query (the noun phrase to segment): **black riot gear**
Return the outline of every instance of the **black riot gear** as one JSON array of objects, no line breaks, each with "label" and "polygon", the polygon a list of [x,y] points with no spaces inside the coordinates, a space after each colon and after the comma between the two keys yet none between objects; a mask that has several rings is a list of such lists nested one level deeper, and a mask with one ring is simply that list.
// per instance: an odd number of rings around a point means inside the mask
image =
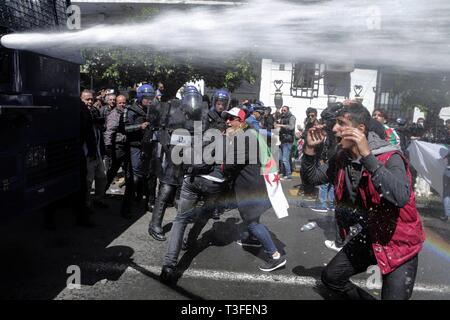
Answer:
[{"label": "black riot gear", "polygon": [[[138,201],[145,194],[150,208],[154,205],[156,189],[158,166],[159,162],[157,158],[158,134],[157,134],[160,127],[160,116],[159,105],[153,103],[148,106],[144,106],[136,103],[126,107],[124,111],[122,121],[123,133],[126,134],[127,146],[130,156],[131,166],[125,176],[129,176],[124,197],[124,202],[122,215],[127,217],[130,216],[130,209],[132,199],[136,192]],[[147,122],[146,126],[142,125]]]},{"label": "black riot gear", "polygon": [[[162,241],[166,240],[162,227],[162,222],[167,206],[175,196],[177,191],[182,185],[184,173],[184,166],[172,158],[172,152],[175,146],[181,143],[186,143],[191,144],[195,121],[200,121],[207,110],[207,105],[203,100],[201,95],[197,92],[184,91],[182,100],[170,100],[169,102],[161,104],[162,116],[162,127],[160,131],[161,155],[162,164],[159,176],[160,186],[148,231],[155,240]],[[189,136],[186,136],[181,133],[186,134],[187,129]],[[184,128],[184,133],[179,130]]]}]

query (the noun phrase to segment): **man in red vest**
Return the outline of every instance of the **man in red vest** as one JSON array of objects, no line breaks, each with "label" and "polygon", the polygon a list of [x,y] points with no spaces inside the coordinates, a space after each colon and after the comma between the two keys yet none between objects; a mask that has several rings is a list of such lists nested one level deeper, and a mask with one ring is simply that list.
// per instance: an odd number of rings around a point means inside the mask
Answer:
[{"label": "man in red vest", "polygon": [[390,144],[368,129],[371,116],[367,109],[362,106],[353,104],[342,109],[336,116],[336,123],[333,128],[340,149],[326,164],[320,165],[316,162],[315,149],[325,140],[323,126],[317,125],[308,131],[301,170],[306,183],[320,185],[329,182],[334,183],[336,216],[340,230],[341,237],[346,239],[346,243],[342,250],[336,255],[322,272],[322,282],[330,289],[350,299],[374,298],[348,280],[354,275],[366,271],[370,265],[378,264],[382,275],[382,299],[409,299],[412,294],[418,263],[418,254],[425,239],[419,215],[416,208],[409,166],[401,152],[399,147]]}]

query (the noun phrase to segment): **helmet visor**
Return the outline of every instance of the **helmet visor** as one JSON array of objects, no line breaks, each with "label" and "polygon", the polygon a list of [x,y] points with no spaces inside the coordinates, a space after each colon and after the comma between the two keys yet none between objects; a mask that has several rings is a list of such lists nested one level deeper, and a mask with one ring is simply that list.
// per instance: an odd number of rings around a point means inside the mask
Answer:
[{"label": "helmet visor", "polygon": [[188,114],[192,116],[192,115],[200,113],[201,114],[203,104],[203,100],[201,95],[198,93],[193,92],[189,92],[182,97],[182,102],[181,100],[183,110]]}]

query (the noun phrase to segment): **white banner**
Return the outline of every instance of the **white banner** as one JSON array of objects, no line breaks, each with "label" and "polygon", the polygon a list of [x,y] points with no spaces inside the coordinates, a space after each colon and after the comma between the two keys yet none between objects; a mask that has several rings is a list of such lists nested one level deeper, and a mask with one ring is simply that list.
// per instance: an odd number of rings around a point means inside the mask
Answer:
[{"label": "white banner", "polygon": [[410,164],[414,167],[420,176],[437,191],[442,199],[443,189],[443,176],[446,170],[447,164],[447,159],[445,158],[448,154],[448,147],[444,145],[425,142],[421,141],[413,140],[408,148],[410,160]]}]

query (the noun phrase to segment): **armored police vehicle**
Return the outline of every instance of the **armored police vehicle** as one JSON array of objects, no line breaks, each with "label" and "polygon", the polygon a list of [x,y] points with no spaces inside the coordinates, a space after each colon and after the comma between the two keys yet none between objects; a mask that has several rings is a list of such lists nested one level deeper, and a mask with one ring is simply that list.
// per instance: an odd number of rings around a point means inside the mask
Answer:
[{"label": "armored police vehicle", "polygon": [[[76,54],[68,56],[50,48],[37,51],[14,50],[0,46],[0,216],[5,217],[18,213],[34,211],[75,192],[79,189],[80,150],[79,141],[80,132],[79,117],[79,66],[82,58]],[[8,33],[34,31],[56,31],[66,27],[66,9],[71,1],[59,0],[11,0],[0,1],[0,38]]]}]

